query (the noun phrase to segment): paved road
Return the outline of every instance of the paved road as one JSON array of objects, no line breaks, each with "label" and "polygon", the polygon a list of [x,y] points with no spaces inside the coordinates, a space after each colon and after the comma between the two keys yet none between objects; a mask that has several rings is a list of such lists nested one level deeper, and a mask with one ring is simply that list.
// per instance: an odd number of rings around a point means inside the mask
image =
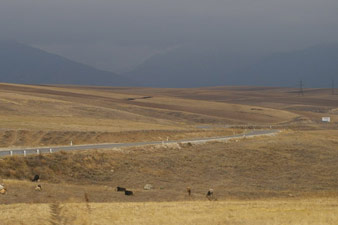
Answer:
[{"label": "paved road", "polygon": [[150,142],[128,143],[109,143],[103,144],[81,145],[66,146],[54,147],[30,148],[10,149],[0,149],[0,156],[17,155],[45,153],[48,153],[60,151],[82,150],[97,149],[105,149],[127,147],[140,146],[151,145],[155,145],[175,143],[202,143],[214,141],[224,141],[237,138],[251,137],[276,134],[280,132],[279,130],[256,130],[244,134],[240,134],[236,135],[221,137],[206,138],[194,139],[181,140],[163,141]]}]

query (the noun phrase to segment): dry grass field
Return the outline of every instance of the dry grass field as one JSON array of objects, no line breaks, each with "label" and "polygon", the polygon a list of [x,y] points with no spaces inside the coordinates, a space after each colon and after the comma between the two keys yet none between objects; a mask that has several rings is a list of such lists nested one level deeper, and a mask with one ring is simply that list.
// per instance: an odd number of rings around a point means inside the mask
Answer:
[{"label": "dry grass field", "polygon": [[[297,88],[260,87],[212,87],[210,88],[182,89],[155,89],[141,88],[133,90],[132,93],[138,94],[151,95],[151,94],[161,96],[171,97],[188,100],[234,104],[239,105],[250,105],[251,114],[255,115],[258,111],[259,113],[267,109],[265,108],[278,110],[277,114],[281,112],[288,112],[298,116],[292,120],[287,121],[287,126],[296,125],[292,127],[297,128],[300,122],[317,126],[322,116],[330,116],[336,123],[338,119],[338,94],[334,95],[331,94],[331,89],[323,89],[317,88],[309,89],[305,89],[303,96],[299,95]],[[261,121],[254,117],[245,115],[242,121],[241,114],[237,114],[234,118],[249,124],[260,124],[269,123],[268,120]],[[114,90],[121,93],[130,93],[130,90],[121,88]],[[280,119],[274,124],[283,124]],[[236,122],[241,122],[237,120]]]},{"label": "dry grass field", "polygon": [[[66,202],[83,202],[83,194],[88,192],[93,202],[123,202],[127,201],[140,202],[167,201],[206,200],[205,195],[209,188],[213,188],[217,200],[238,199],[257,199],[301,197],[329,197],[336,198],[338,194],[338,130],[327,131],[319,130],[317,131],[285,131],[276,136],[243,139],[230,141],[226,143],[212,143],[200,145],[191,145],[152,146],[138,148],[68,152],[22,157],[5,157],[0,160],[0,175],[9,189],[8,194],[0,197],[0,202],[7,204],[20,203],[49,203],[57,201]],[[37,193],[34,189],[36,184],[29,181],[36,174],[40,174],[43,191]],[[114,191],[117,186],[125,187],[134,191],[135,195],[130,197]],[[154,188],[150,190],[143,190],[144,184],[152,184]],[[186,191],[187,186],[192,187],[192,196],[188,197]]]},{"label": "dry grass field", "polygon": [[283,225],[287,224],[308,225],[320,225],[324,224],[333,225],[337,224],[338,218],[338,203],[337,199],[317,198],[312,199],[280,200],[279,199],[260,201],[233,201],[235,200],[211,202],[201,201],[177,202],[158,202],[136,203],[91,203],[87,204],[83,203],[53,204],[26,204],[0,205],[0,221],[4,222],[8,225],[23,224],[21,225],[74,224],[88,225],[121,224],[157,225],[160,224],[167,225],[171,224],[180,225],[197,225],[214,224],[225,225],[229,224],[238,225]]},{"label": "dry grass field", "polygon": [[[71,140],[75,144],[152,141],[231,135],[251,128],[262,129],[272,128],[281,129],[281,133],[275,136],[250,138],[204,144],[174,144],[162,146],[149,146],[118,149],[63,152],[23,157],[16,156],[0,158],[0,183],[4,183],[8,191],[6,195],[0,195],[0,224],[241,224],[337,224],[338,202],[338,95],[331,95],[328,89],[306,89],[303,97],[294,88],[223,87],[183,89],[126,88],[0,84],[0,148],[10,148],[16,146],[45,146],[68,145]],[[35,191],[36,184],[29,180],[36,174],[41,175],[42,192]],[[134,196],[127,196],[114,190],[116,186],[126,187],[134,192]],[[205,195],[209,188],[213,188],[216,201],[209,201]],[[322,116],[330,116],[333,123],[325,124],[320,122]],[[144,190],[144,184],[153,184],[152,190]],[[191,187],[193,195],[187,196],[186,187]]]},{"label": "dry grass field", "polygon": [[[270,107],[252,107],[248,105],[206,100],[198,100],[188,98],[194,90],[187,91],[186,96],[177,97],[172,95],[179,91],[174,89],[167,90],[168,93],[161,93],[157,89],[123,88],[108,88],[53,86],[43,86],[0,84],[0,147],[23,146],[56,145],[68,144],[71,140],[76,144],[128,141],[134,141],[159,140],[164,137],[177,138],[226,135],[230,133],[225,127],[231,125],[252,123],[259,124],[267,124],[271,125],[291,121],[298,117],[295,113]],[[197,127],[213,125],[218,127],[217,133],[209,129],[207,134]]]},{"label": "dry grass field", "polygon": [[[229,87],[188,89],[121,88],[69,86],[40,86],[7,84],[1,83],[0,88],[0,147],[23,146],[65,145],[72,141],[76,144],[84,144],[108,142],[126,142],[154,140],[162,140],[168,137],[172,139],[227,135],[235,132],[226,128],[230,126],[239,128],[249,125],[266,127],[277,126],[299,128],[307,127],[311,129],[316,129],[321,126],[320,121],[321,116],[331,116],[334,122],[338,120],[338,96],[329,95],[328,90],[316,89],[310,89],[306,91],[304,96],[299,96],[295,90],[284,88],[248,88],[243,87],[233,88]],[[335,129],[336,125],[331,125],[330,129]]]}]

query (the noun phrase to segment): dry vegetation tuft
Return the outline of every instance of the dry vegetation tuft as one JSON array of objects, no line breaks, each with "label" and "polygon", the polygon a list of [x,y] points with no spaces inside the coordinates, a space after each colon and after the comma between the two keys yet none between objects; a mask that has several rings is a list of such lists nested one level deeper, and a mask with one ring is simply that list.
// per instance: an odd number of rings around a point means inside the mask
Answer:
[{"label": "dry vegetation tuft", "polygon": [[54,203],[49,204],[51,217],[50,220],[50,224],[53,225],[60,225],[64,224],[63,221],[63,217],[61,213],[63,208],[61,207],[59,203],[56,202]]}]

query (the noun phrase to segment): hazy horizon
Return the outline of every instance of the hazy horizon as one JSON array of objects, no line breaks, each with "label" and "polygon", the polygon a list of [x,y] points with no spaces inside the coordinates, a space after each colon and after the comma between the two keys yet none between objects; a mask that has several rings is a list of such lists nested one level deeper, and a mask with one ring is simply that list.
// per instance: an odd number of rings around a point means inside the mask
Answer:
[{"label": "hazy horizon", "polygon": [[242,54],[264,54],[289,51],[338,41],[338,1],[328,0],[321,1],[309,0],[293,0],[279,1],[263,0],[251,1],[247,0],[227,1],[213,0],[206,2],[199,0],[164,1],[146,0],[113,1],[97,0],[75,0],[71,1],[61,0],[57,1],[45,0],[5,0],[0,3],[0,39],[13,39],[71,59],[80,62],[105,70],[121,73],[131,69],[156,53],[162,53],[174,48],[189,45],[206,48],[222,48]]}]

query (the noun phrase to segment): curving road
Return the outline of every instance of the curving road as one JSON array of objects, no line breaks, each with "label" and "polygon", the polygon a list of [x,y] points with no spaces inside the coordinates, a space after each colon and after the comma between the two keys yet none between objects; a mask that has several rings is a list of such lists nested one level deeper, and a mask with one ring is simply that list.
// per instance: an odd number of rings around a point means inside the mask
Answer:
[{"label": "curving road", "polygon": [[6,149],[0,149],[0,156],[19,155],[23,155],[45,153],[50,153],[60,151],[84,150],[97,149],[105,149],[116,148],[129,147],[151,145],[155,145],[177,143],[202,143],[216,141],[226,141],[232,139],[248,137],[262,136],[267,135],[272,135],[276,134],[280,132],[280,130],[256,130],[244,134],[240,134],[236,135],[221,137],[204,138],[194,139],[181,140],[163,141],[149,142],[127,143],[108,143],[102,144],[80,145],[67,146],[51,147],[32,148]]}]

